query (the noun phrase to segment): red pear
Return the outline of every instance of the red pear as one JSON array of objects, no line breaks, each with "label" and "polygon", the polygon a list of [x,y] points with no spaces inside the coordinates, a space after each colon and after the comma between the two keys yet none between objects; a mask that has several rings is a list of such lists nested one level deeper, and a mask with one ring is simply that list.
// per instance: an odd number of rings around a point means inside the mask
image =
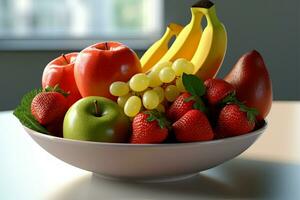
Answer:
[{"label": "red pear", "polygon": [[272,91],[272,85],[270,77],[267,68],[261,55],[256,51],[254,50],[243,55],[229,73],[225,76],[224,80],[230,83],[235,87],[236,91],[236,95],[238,99],[243,102],[249,107],[255,108],[259,111],[259,115],[257,116],[257,120],[261,120],[265,118],[268,114],[271,108],[273,96]]}]

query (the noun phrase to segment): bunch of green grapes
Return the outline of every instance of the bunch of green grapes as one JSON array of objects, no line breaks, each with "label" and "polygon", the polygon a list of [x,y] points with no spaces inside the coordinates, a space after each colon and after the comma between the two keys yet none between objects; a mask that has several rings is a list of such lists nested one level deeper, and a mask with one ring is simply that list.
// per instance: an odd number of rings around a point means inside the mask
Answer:
[{"label": "bunch of green grapes", "polygon": [[149,73],[140,73],[133,76],[128,83],[122,82],[115,82],[111,84],[110,89],[111,94],[118,97],[117,103],[123,108],[124,108],[124,112],[127,116],[132,117],[136,116],[142,109],[151,110],[156,109],[162,112],[166,111],[164,105],[163,107],[165,101],[172,102],[181,94],[179,93],[186,92],[182,82],[182,73],[191,74],[194,72],[194,67],[192,63],[184,59],[177,59],[174,63],[168,62],[157,63]]}]

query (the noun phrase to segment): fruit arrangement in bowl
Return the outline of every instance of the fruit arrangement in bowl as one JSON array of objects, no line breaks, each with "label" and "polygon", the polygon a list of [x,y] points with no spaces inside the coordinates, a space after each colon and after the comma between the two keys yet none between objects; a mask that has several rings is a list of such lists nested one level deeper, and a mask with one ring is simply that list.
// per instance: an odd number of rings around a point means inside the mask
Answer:
[{"label": "fruit arrangement in bowl", "polygon": [[[203,0],[191,7],[191,22],[184,27],[176,24],[170,24],[162,38],[153,44],[140,59],[133,50],[123,44],[111,41],[94,44],[79,52],[63,55],[53,60],[45,67],[42,78],[42,89],[36,89],[25,95],[14,113],[34,140],[50,153],[70,164],[103,175],[126,178],[144,178],[167,177],[195,173],[217,165],[236,156],[248,148],[266,128],[265,118],[270,110],[272,102],[272,90],[270,77],[261,55],[255,50],[243,55],[225,78],[215,78],[223,62],[227,45],[227,37],[225,28],[216,15],[215,5],[209,1]],[[208,25],[203,30],[200,23],[205,15]],[[169,48],[168,44],[173,36],[177,37]],[[166,163],[163,168],[159,163]]]}]

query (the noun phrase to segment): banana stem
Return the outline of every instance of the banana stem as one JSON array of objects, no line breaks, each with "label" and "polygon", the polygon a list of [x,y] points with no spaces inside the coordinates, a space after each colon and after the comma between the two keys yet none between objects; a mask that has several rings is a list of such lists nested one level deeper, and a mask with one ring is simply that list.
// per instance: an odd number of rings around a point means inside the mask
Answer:
[{"label": "banana stem", "polygon": [[200,11],[199,13],[199,8],[191,8],[192,15],[191,22],[189,23],[193,24],[197,24],[200,28],[201,24],[202,23],[198,23],[201,22],[203,15],[204,15],[203,12]]},{"label": "banana stem", "polygon": [[214,6],[210,8],[205,15],[207,20],[207,23],[212,25],[215,26],[221,25],[221,24],[217,16],[215,6]]}]

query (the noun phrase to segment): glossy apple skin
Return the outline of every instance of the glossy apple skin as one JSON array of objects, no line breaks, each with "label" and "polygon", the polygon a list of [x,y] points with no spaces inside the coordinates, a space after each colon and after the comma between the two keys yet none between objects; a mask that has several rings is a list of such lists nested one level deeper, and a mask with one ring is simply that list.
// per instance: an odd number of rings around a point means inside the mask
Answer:
[{"label": "glossy apple skin", "polygon": [[[64,119],[63,128],[63,137],[65,138],[79,140],[100,142],[121,143],[128,142],[130,135],[130,126],[131,124],[129,118],[124,114],[123,110],[116,103],[109,99],[102,97],[91,96],[83,98],[75,103],[71,107],[67,112]],[[95,99],[97,101],[99,110],[99,116],[96,115],[95,102],[94,104]]]},{"label": "glossy apple skin", "polygon": [[42,79],[42,87],[44,88],[48,86],[52,86],[53,87],[58,84],[59,84],[60,88],[64,90],[65,91],[70,93],[68,97],[67,98],[69,107],[74,103],[81,98],[81,96],[77,87],[74,76],[74,62],[71,63],[70,60],[75,57],[75,59],[78,53],[70,53],[65,55],[66,60],[68,61],[66,63],[65,59],[61,56],[51,61],[45,68],[43,72]]},{"label": "glossy apple skin", "polygon": [[237,97],[240,101],[244,102],[247,106],[255,108],[259,111],[259,115],[257,116],[257,120],[261,120],[265,118],[268,114],[271,108],[273,99],[272,84],[267,68],[261,55],[256,51],[254,50],[243,55],[229,73],[225,76],[224,80],[232,84],[235,88]]},{"label": "glossy apple skin", "polygon": [[92,96],[100,96],[115,99],[109,92],[109,88],[110,84],[116,81],[128,81],[133,75],[142,71],[140,62],[138,57],[133,50],[124,45],[120,43],[114,42],[107,42],[105,43],[98,43],[87,48],[81,51],[76,59],[74,72],[77,85],[80,92],[83,97]]}]

